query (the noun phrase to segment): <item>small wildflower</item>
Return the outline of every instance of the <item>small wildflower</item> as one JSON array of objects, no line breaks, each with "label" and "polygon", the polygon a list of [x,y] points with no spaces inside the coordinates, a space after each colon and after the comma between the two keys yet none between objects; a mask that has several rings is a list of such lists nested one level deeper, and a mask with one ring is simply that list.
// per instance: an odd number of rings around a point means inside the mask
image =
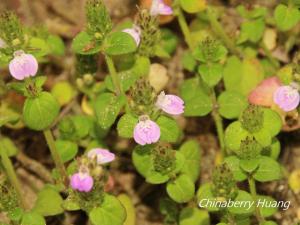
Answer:
[{"label": "small wildflower", "polygon": [[72,188],[72,189],[77,190],[81,192],[89,192],[92,190],[94,182],[92,177],[86,172],[79,172],[72,175],[70,180],[70,184]]},{"label": "small wildflower", "polygon": [[141,39],[141,30],[139,26],[134,25],[132,28],[128,28],[123,30],[123,32],[127,33],[132,36],[135,41],[137,46],[139,46]]},{"label": "small wildflower", "polygon": [[184,101],[179,97],[175,95],[166,95],[163,90],[159,95],[156,102],[156,106],[160,109],[169,114],[174,115],[178,115],[183,113],[184,111]]},{"label": "small wildflower", "polygon": [[291,86],[280,86],[275,92],[273,96],[273,99],[274,101],[283,111],[288,112],[293,110],[296,109],[299,104],[300,100],[300,96],[299,93],[297,89]]},{"label": "small wildflower", "polygon": [[103,164],[108,163],[114,160],[115,158],[115,154],[111,153],[109,150],[98,148],[97,148],[90,150],[87,155],[88,157],[88,158],[92,159],[96,158],[97,162],[97,164]]},{"label": "small wildflower", "polygon": [[163,0],[152,0],[152,4],[151,6],[150,13],[152,16],[165,15],[171,15],[173,12],[172,8],[164,3]]},{"label": "small wildflower", "polygon": [[10,61],[9,66],[9,70],[11,74],[15,79],[19,80],[23,80],[28,77],[37,75],[36,74],[38,69],[38,63],[36,59],[33,55],[24,53],[24,51],[23,50],[19,50],[15,52],[14,53],[14,58]]},{"label": "small wildflower", "polygon": [[160,129],[158,125],[155,122],[151,121],[147,115],[140,116],[139,123],[135,126],[134,131],[134,139],[138,144],[143,145],[155,143],[159,140],[160,136]]}]

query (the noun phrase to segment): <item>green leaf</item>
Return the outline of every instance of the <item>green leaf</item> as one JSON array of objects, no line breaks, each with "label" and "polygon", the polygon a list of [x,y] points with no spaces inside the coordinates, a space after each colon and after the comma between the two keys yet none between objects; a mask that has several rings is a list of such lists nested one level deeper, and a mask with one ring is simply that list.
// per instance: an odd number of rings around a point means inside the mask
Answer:
[{"label": "green leaf", "polygon": [[63,41],[59,36],[55,35],[49,35],[47,41],[48,44],[50,48],[52,54],[61,56],[64,55],[65,51],[65,46]]},{"label": "green leaf", "polygon": [[202,11],[206,8],[206,1],[204,0],[180,0],[179,2],[181,7],[182,7],[183,10],[189,13],[196,13]]},{"label": "green leaf", "polygon": [[104,50],[106,54],[111,55],[119,55],[131,53],[136,51],[137,47],[136,43],[132,36],[127,33],[123,32],[115,32],[111,34],[107,37],[107,38],[104,45]]},{"label": "green leaf", "polygon": [[236,56],[231,56],[227,61],[224,68],[224,77],[223,77],[226,90],[229,91],[235,91],[240,93],[246,96],[264,79],[264,70],[262,66],[259,61],[255,58],[247,58],[242,61]]},{"label": "green leaf", "polygon": [[[14,221],[18,221],[21,220],[22,217],[24,212],[22,208],[18,207],[16,208],[15,208],[12,210],[8,212],[7,211],[7,216],[10,220]],[[1,222],[0,224],[1,225]]]},{"label": "green leaf", "polygon": [[245,160],[240,160],[240,167],[245,171],[249,173],[253,172],[259,165],[259,159],[249,159]]},{"label": "green leaf", "polygon": [[46,55],[50,53],[50,48],[48,44],[45,40],[39,38],[33,37],[31,39],[30,37],[29,46],[30,48],[34,49],[34,50],[33,54],[38,58]]},{"label": "green leaf", "polygon": [[165,116],[160,116],[156,121],[160,128],[161,133],[160,140],[170,142],[176,142],[178,139],[180,135],[180,129],[176,121],[172,118]]},{"label": "green leaf", "polygon": [[267,147],[262,150],[262,155],[270,157],[276,160],[278,157],[280,153],[281,146],[280,145],[280,141],[279,143],[278,139],[274,138],[273,137],[271,145]]},{"label": "green leaf", "polygon": [[260,160],[259,168],[256,171],[253,176],[257,181],[264,182],[270,181],[277,180],[282,178],[282,172],[280,164],[273,159],[265,156],[262,156]]},{"label": "green leaf", "polygon": [[134,149],[132,155],[132,157],[133,163],[138,172],[143,176],[146,177],[149,172],[153,167],[152,163],[151,152],[153,148],[153,145],[144,145],[146,146],[137,145]]},{"label": "green leaf", "polygon": [[24,105],[23,110],[23,118],[26,125],[30,128],[34,130],[39,130],[37,131],[43,130],[47,128],[53,123],[59,112],[59,105],[57,101],[50,93],[46,92],[42,92],[39,96],[32,98],[27,98]]},{"label": "green leaf", "polygon": [[185,158],[185,162],[182,169],[181,168],[181,172],[189,176],[194,182],[197,180],[200,173],[201,148],[200,147],[197,142],[193,140],[189,140],[182,145],[179,150],[184,156]]},{"label": "green leaf", "polygon": [[254,8],[250,10],[247,8],[246,10],[245,6],[241,5],[240,4],[237,8],[238,13],[243,17],[248,19],[252,19],[256,18],[263,17],[266,15],[267,11],[267,9],[266,8],[261,6],[259,7]]},{"label": "green leaf", "polygon": [[241,30],[239,38],[237,42],[240,44],[245,42],[248,41],[255,43],[256,43],[262,38],[264,31],[265,27],[265,23],[263,18],[259,18],[254,20],[246,21],[241,25]]},{"label": "green leaf", "polygon": [[76,143],[67,140],[63,140],[59,139],[55,141],[55,145],[61,158],[64,163],[71,160],[76,156],[78,151],[78,147]]},{"label": "green leaf", "polygon": [[161,39],[160,44],[165,51],[169,54],[173,54],[177,48],[179,39],[175,33],[169,29],[165,28],[162,28],[161,31]]},{"label": "green leaf", "polygon": [[183,68],[190,72],[193,72],[195,69],[197,65],[197,62],[193,56],[193,54],[191,52],[187,51],[183,54],[181,61]]},{"label": "green leaf", "polygon": [[63,200],[59,193],[53,188],[47,186],[41,190],[38,194],[33,211],[41,215],[46,216],[52,216],[63,213],[64,211],[62,207]]},{"label": "green leaf", "polygon": [[268,217],[273,215],[274,214],[278,211],[278,206],[277,208],[278,202],[276,200],[269,196],[267,196],[259,195],[258,198],[258,203],[257,203],[262,216],[264,217]]},{"label": "green leaf", "polygon": [[247,99],[246,97],[239,93],[234,91],[225,91],[221,93],[218,98],[219,112],[223,117],[227,119],[231,119],[238,118],[243,110],[247,107],[248,104]]},{"label": "green leaf", "polygon": [[76,93],[75,89],[72,86],[69,82],[66,81],[56,82],[55,84],[51,90],[52,95],[55,97],[61,106],[64,105],[65,105],[71,101],[75,95]]},{"label": "green leaf", "polygon": [[215,207],[209,204],[206,204],[208,200],[209,201],[214,201],[216,200],[215,196],[213,196],[211,188],[211,184],[208,183],[201,185],[197,192],[196,197],[197,195],[197,200],[199,207],[203,207],[207,209],[210,212],[214,212],[219,211],[219,208],[217,207]]},{"label": "green leaf", "polygon": [[246,179],[247,179],[247,174],[242,171],[240,167],[240,161],[238,157],[234,156],[229,156],[224,159],[224,161],[229,167],[233,174],[235,180],[238,181],[242,181]]},{"label": "green leaf", "polygon": [[125,207],[126,211],[126,219],[123,225],[135,225],[136,223],[136,215],[135,208],[131,199],[128,195],[124,194],[120,194],[117,198],[122,204]]},{"label": "green leaf", "polygon": [[39,214],[35,212],[26,212],[28,213],[24,213],[22,220],[21,225],[46,225],[46,222],[44,218]]},{"label": "green leaf", "polygon": [[129,138],[133,137],[134,128],[138,122],[138,118],[137,118],[132,115],[128,113],[122,116],[118,122],[117,126],[118,134],[121,137]]},{"label": "green leaf", "polygon": [[[238,206],[234,205],[232,207],[228,207],[228,211],[233,214],[239,214],[237,215],[245,214],[249,214],[249,215],[253,213],[255,209],[254,203],[250,208],[250,205],[248,204],[242,204]],[[239,190],[238,193],[237,197],[233,200],[236,202],[253,203],[254,201],[252,197],[249,193],[245,191]]]},{"label": "green leaf", "polygon": [[97,53],[101,50],[101,44],[94,40],[94,38],[84,31],[81,31],[73,40],[72,45],[72,49],[75,53],[85,55],[89,55]]},{"label": "green leaf", "polygon": [[204,64],[200,65],[198,68],[198,72],[201,76],[204,82],[210,86],[211,87],[217,85],[222,78],[223,74],[223,66],[219,64],[213,63],[215,64],[208,64],[210,65]]},{"label": "green leaf", "polygon": [[187,116],[204,116],[211,112],[213,108],[213,104],[210,97],[209,96],[204,90],[199,83],[198,79],[193,78],[191,79],[185,80],[181,87],[180,91],[180,95],[183,99],[185,103],[185,110],[184,115]]},{"label": "green leaf", "polygon": [[262,129],[260,131],[253,133],[254,136],[258,143],[262,145],[264,147],[266,147],[270,145],[272,141],[272,138],[268,130]]},{"label": "green leaf", "polygon": [[[119,72],[118,74],[121,85],[122,90],[124,91],[128,91],[135,83],[139,78],[148,74],[149,74],[150,68],[150,62],[148,58],[144,57],[138,57],[133,67],[127,70]],[[116,90],[115,89],[112,82],[111,76],[106,76],[105,80],[105,84],[108,89],[112,91]]]},{"label": "green leaf", "polygon": [[241,142],[241,141],[245,139],[249,134],[245,129],[243,129],[241,124],[239,121],[235,121],[228,126],[225,131],[225,139],[224,137],[226,147],[231,150],[234,151],[235,151],[239,150]]},{"label": "green leaf", "polygon": [[210,225],[210,218],[208,212],[204,210],[201,210],[197,208],[186,207],[180,212],[179,221],[179,225]]},{"label": "green leaf", "polygon": [[146,182],[150,183],[151,184],[161,184],[166,182],[170,179],[168,175],[167,174],[163,174],[154,170],[152,164],[152,167],[148,172],[146,176]]},{"label": "green leaf", "polygon": [[66,200],[63,201],[62,206],[65,210],[70,211],[75,211],[80,210],[80,207],[78,202],[77,202],[69,196]]},{"label": "green leaf", "polygon": [[273,137],[277,135],[280,131],[282,127],[282,121],[278,113],[270,109],[266,108],[263,109],[264,113],[264,117],[263,128],[268,130],[270,133],[271,137]]},{"label": "green leaf", "polygon": [[119,200],[115,197],[111,195],[105,194],[103,203],[100,207],[94,208],[90,211],[89,216],[90,220],[93,225],[123,225],[126,219],[126,211],[124,207]]},{"label": "green leaf", "polygon": [[298,8],[290,6],[282,5],[284,4],[280,4],[278,5],[277,5],[274,12],[274,16],[276,24],[279,30],[284,31],[286,31],[292,28],[299,22],[300,18],[300,13],[298,9]]},{"label": "green leaf", "polygon": [[126,101],[124,96],[120,96],[118,97],[113,94],[109,93],[103,93],[96,98],[94,105],[94,107],[98,123],[99,123],[100,127],[104,129],[108,129],[115,121],[121,109],[125,103],[125,101]]},{"label": "green leaf", "polygon": [[18,151],[18,149],[14,143],[10,138],[3,136],[1,136],[0,141],[0,151],[6,151],[6,153],[8,157],[12,157],[16,155],[17,155]]},{"label": "green leaf", "polygon": [[184,175],[181,175],[174,180],[167,183],[167,192],[170,197],[175,201],[179,203],[182,203],[187,202],[193,198],[195,190],[195,186],[193,182],[189,176],[182,174]]}]

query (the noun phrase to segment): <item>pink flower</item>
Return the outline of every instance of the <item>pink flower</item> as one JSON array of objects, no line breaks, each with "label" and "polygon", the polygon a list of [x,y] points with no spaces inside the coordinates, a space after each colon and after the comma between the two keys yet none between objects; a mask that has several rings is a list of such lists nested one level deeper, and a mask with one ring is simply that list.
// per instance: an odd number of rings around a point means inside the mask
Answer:
[{"label": "pink flower", "polygon": [[152,0],[152,4],[150,9],[150,13],[152,16],[165,15],[171,15],[173,12],[172,8],[169,6],[165,4],[164,4],[163,0]]},{"label": "pink flower", "polygon": [[127,33],[132,36],[135,41],[137,46],[139,46],[141,38],[140,39],[141,31],[140,27],[139,27],[135,25],[134,24],[133,28],[128,28],[123,30],[123,32]]},{"label": "pink flower", "polygon": [[299,93],[297,89],[291,86],[280,86],[275,92],[273,96],[274,101],[282,110],[286,112],[291,111],[297,108],[298,104],[299,106],[300,97]]},{"label": "pink flower", "polygon": [[26,78],[31,76],[35,76],[37,72],[38,68],[38,63],[34,56],[30,54],[25,54],[23,50],[19,50],[15,52],[14,53],[14,58],[10,61],[9,65],[9,69],[11,74],[14,78],[18,80],[22,80]]},{"label": "pink flower", "polygon": [[169,114],[174,115],[178,115],[183,113],[184,111],[184,101],[179,97],[175,95],[167,95],[162,91],[158,97],[156,102],[156,106],[160,109]]},{"label": "pink flower", "polygon": [[160,129],[158,125],[155,122],[151,121],[147,115],[146,115],[139,117],[139,123],[135,126],[134,131],[134,135],[133,133],[134,139],[138,144],[143,145],[155,143],[159,140],[160,136]]},{"label": "pink flower", "polygon": [[97,148],[90,150],[87,155],[88,157],[88,158],[92,159],[96,158],[98,164],[103,164],[108,163],[114,160],[115,158],[115,154],[112,153],[108,150],[99,148]]},{"label": "pink flower", "polygon": [[70,184],[72,188],[72,189],[77,190],[81,192],[89,192],[92,190],[93,186],[93,178],[88,174],[90,173],[84,173],[80,172],[72,175],[70,180]]},{"label": "pink flower", "polygon": [[274,104],[273,97],[275,91],[281,86],[282,86],[281,82],[278,77],[274,76],[264,80],[249,94],[248,99],[251,104],[263,106],[270,107]]}]

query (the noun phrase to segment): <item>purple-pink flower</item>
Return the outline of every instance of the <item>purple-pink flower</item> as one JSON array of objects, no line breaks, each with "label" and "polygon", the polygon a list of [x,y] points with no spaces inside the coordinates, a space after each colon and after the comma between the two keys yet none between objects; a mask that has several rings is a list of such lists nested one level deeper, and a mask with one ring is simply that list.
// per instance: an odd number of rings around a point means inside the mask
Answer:
[{"label": "purple-pink flower", "polygon": [[103,164],[108,163],[114,160],[115,158],[115,154],[111,153],[109,150],[98,148],[97,148],[90,150],[87,154],[88,158],[93,159],[95,159],[96,157],[97,163],[98,164]]},{"label": "purple-pink flower", "polygon": [[134,25],[132,28],[127,28],[122,31],[126,33],[127,33],[132,36],[135,41],[137,46],[139,46],[141,39],[141,30],[139,26]]},{"label": "purple-pink flower", "polygon": [[299,104],[300,100],[300,96],[299,93],[297,89],[291,86],[281,86],[274,92],[273,99],[276,104],[284,111],[287,112],[296,109]]},{"label": "purple-pink flower", "polygon": [[183,113],[184,111],[184,101],[179,97],[175,95],[167,95],[162,91],[159,95],[156,102],[156,106],[160,109],[169,114],[174,115],[178,115]]},{"label": "purple-pink flower", "polygon": [[24,51],[23,50],[19,50],[15,52],[14,53],[14,58],[10,61],[9,66],[9,70],[11,74],[14,78],[18,80],[22,80],[26,78],[31,76],[35,76],[38,70],[38,63],[36,59],[33,55],[24,53]]},{"label": "purple-pink flower", "polygon": [[152,0],[152,4],[150,9],[150,13],[152,16],[165,15],[171,15],[173,12],[172,8],[164,3],[163,0]]},{"label": "purple-pink flower", "polygon": [[86,172],[79,172],[72,175],[70,180],[70,184],[72,188],[73,189],[82,192],[89,192],[92,190],[94,182],[92,177]]},{"label": "purple-pink flower", "polygon": [[134,131],[134,135],[133,133],[134,139],[138,144],[143,145],[155,143],[159,140],[160,136],[160,129],[158,125],[155,122],[151,121],[147,115],[142,115],[144,116],[140,116],[138,124],[135,126]]}]

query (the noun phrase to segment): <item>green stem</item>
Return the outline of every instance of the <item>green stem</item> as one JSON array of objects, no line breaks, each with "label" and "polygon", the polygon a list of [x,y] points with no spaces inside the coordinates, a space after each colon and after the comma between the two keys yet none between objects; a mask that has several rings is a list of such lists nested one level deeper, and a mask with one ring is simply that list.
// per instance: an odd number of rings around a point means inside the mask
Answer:
[{"label": "green stem", "polygon": [[180,8],[179,6],[178,9],[176,11],[178,20],[180,27],[185,39],[185,41],[190,49],[192,50],[193,49],[193,45],[192,38],[189,28],[189,27],[186,20],[184,15],[181,9]]},{"label": "green stem", "polygon": [[248,182],[250,190],[250,192],[255,202],[255,214],[257,219],[260,224],[264,222],[265,221],[263,216],[261,214],[259,207],[257,207],[257,195],[255,181],[252,176],[249,176],[248,178]]},{"label": "green stem", "polygon": [[237,48],[236,48],[235,44],[232,40],[225,32],[222,26],[219,22],[217,18],[214,13],[212,8],[208,7],[207,10],[208,18],[210,22],[212,28],[216,35],[220,38],[221,38],[223,42],[230,51],[234,54],[235,54],[241,58],[243,58],[243,53]]},{"label": "green stem", "polygon": [[47,129],[43,131],[44,135],[51,153],[53,159],[57,169],[60,174],[61,177],[63,181],[66,186],[68,185],[68,178],[67,173],[62,160],[59,154],[58,153],[52,133],[50,129]]},{"label": "green stem", "polygon": [[19,202],[20,208],[21,206],[24,210],[27,207],[25,199],[23,197],[19,180],[18,179],[16,173],[14,169],[11,161],[7,154],[5,149],[2,148],[0,151],[1,159],[1,161],[6,172],[8,178],[11,184],[14,188],[17,194],[17,195]]},{"label": "green stem", "polygon": [[219,113],[217,105],[217,101],[215,92],[213,88],[211,90],[211,97],[213,104],[214,107],[212,112],[212,116],[214,120],[216,126],[218,138],[221,150],[221,158],[223,161],[223,159],[226,155],[225,146],[224,137],[224,133],[223,122],[222,118]]},{"label": "green stem", "polygon": [[113,84],[116,90],[117,95],[120,95],[122,92],[122,90],[118,75],[116,69],[114,65],[114,63],[111,57],[107,55],[105,55],[105,60],[110,74],[112,79]]}]

